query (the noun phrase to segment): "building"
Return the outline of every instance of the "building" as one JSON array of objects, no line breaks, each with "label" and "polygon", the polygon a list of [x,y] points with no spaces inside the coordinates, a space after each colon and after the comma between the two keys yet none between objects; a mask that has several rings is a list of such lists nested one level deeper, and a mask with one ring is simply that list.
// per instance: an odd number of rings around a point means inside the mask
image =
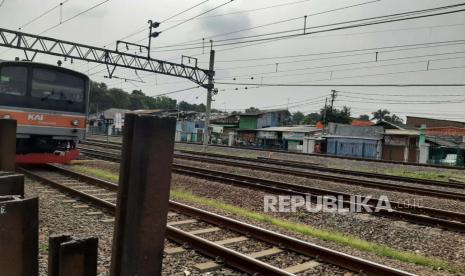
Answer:
[{"label": "building", "polygon": [[407,118],[406,125],[418,129],[422,126],[420,125],[426,125],[427,128],[440,127],[448,127],[465,128],[465,122],[462,122],[450,120],[446,120],[427,118],[421,117],[407,116]]},{"label": "building", "polygon": [[311,126],[287,126],[285,127],[272,127],[257,129],[257,141],[259,146],[263,148],[271,148],[302,152],[304,139],[307,136],[312,136],[316,133],[321,133],[321,129]]},{"label": "building", "polygon": [[385,128],[384,129],[383,148],[382,153],[382,159],[385,160],[405,162],[418,162],[419,158],[419,136],[420,134],[417,128],[405,124],[399,123],[394,123],[381,120],[375,125]]},{"label": "building", "polygon": [[272,127],[284,126],[289,121],[290,115],[289,110],[277,109],[275,110],[266,110],[241,114],[239,116],[239,127],[236,131],[236,135],[235,135],[238,145],[255,146],[257,145],[257,129]]},{"label": "building", "polygon": [[325,137],[327,141],[326,146],[326,152],[330,154],[342,156],[376,159],[381,159],[382,142],[384,131],[383,127],[379,126],[356,126],[333,123],[329,123],[328,129],[328,133]]}]

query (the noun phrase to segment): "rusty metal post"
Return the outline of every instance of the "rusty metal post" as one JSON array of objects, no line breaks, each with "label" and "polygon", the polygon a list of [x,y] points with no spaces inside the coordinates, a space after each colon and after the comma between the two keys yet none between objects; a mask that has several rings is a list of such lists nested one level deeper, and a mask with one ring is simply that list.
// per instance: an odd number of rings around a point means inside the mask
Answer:
[{"label": "rusty metal post", "polygon": [[0,196],[16,195],[17,196],[24,197],[24,175],[18,174],[11,174],[7,175],[0,175]]},{"label": "rusty metal post", "polygon": [[64,234],[62,235],[53,235],[49,237],[48,248],[48,276],[58,276],[59,274],[60,262],[60,247],[62,243],[72,240],[72,236],[68,234]]},{"label": "rusty metal post", "polygon": [[16,127],[17,125],[16,120],[10,119],[0,119],[0,171],[14,171],[15,169],[16,142]]},{"label": "rusty metal post", "polygon": [[98,238],[76,239],[67,234],[51,236],[50,235],[49,242],[48,276],[80,276],[97,275]]},{"label": "rusty metal post", "polygon": [[59,263],[60,261],[59,270],[59,276],[82,276],[97,275],[97,265],[98,243],[98,238],[92,238],[82,239],[69,241],[61,244],[60,248]]},{"label": "rusty metal post", "polygon": [[6,197],[0,197],[0,275],[18,276],[29,275],[34,276],[38,275],[38,198],[24,199],[8,196]]},{"label": "rusty metal post", "polygon": [[111,276],[117,276],[130,275],[147,276],[161,275],[164,242],[166,227],[173,155],[175,130],[176,123],[175,118],[160,118],[152,116],[144,116],[132,114],[126,114],[123,138],[123,143],[117,206],[111,266]]}]

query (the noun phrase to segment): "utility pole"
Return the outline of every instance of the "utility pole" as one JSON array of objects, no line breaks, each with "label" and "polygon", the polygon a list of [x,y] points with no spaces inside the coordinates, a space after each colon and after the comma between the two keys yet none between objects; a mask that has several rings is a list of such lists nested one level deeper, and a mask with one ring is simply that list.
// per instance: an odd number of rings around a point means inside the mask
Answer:
[{"label": "utility pole", "polygon": [[205,118],[205,122],[203,138],[203,151],[206,151],[208,144],[210,136],[209,129],[210,124],[211,108],[212,97],[214,90],[214,76],[213,74],[214,70],[214,66],[215,52],[212,48],[210,52],[210,56],[209,71],[211,72],[209,76],[208,75],[207,97],[206,114]]},{"label": "utility pole", "polygon": [[331,90],[331,104],[330,109],[331,113],[333,111],[334,103],[335,99],[337,95],[337,91],[335,90]]},{"label": "utility pole", "polygon": [[326,96],[325,101],[324,110],[323,114],[323,118],[324,126],[326,126],[327,122],[327,103],[328,99]]}]

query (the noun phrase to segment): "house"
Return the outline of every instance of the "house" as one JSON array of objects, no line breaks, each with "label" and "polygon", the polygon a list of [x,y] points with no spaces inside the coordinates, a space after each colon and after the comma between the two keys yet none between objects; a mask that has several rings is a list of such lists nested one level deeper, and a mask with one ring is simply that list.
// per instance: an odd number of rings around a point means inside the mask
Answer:
[{"label": "house", "polygon": [[304,139],[307,136],[312,135],[317,132],[321,132],[322,130],[312,126],[287,126],[285,127],[269,127],[265,128],[257,129],[257,140],[259,145],[264,148],[272,148],[283,149],[291,151],[297,151],[302,152]]},{"label": "house", "polygon": [[425,146],[428,147],[427,162],[435,164],[442,164],[450,156],[458,157],[456,159],[455,165],[463,166],[465,157],[465,122],[450,120],[435,119],[419,117],[407,116],[407,125],[418,128],[422,126],[427,127],[424,129],[425,139]]},{"label": "house", "polygon": [[214,142],[216,141],[217,144],[227,144],[232,145],[234,138],[235,131],[239,126],[239,115],[221,115],[223,116],[218,116],[210,120],[212,140]]},{"label": "house", "polygon": [[420,117],[408,116],[407,117],[406,125],[412,127],[417,128],[417,129],[421,127],[421,125],[426,125],[427,128],[438,127],[448,127],[465,128],[465,122],[464,122],[449,120],[436,119]]},{"label": "house", "polygon": [[112,135],[117,135],[122,133],[122,129],[124,124],[124,120],[125,114],[131,112],[131,111],[127,109],[111,108],[102,112],[89,115],[89,131],[92,133],[100,133]]},{"label": "house", "polygon": [[272,127],[283,126],[289,121],[290,113],[287,109],[275,109],[273,110],[266,110],[255,112],[244,113],[239,115],[239,127],[236,131],[236,136],[238,140],[239,144],[249,145],[256,146],[257,138],[257,129]]},{"label": "house", "polygon": [[328,133],[325,137],[327,141],[326,150],[328,154],[343,156],[364,158],[377,159],[381,159],[382,142],[384,130],[382,126],[356,126],[333,123],[329,123],[328,129]]},{"label": "house", "polygon": [[409,125],[400,123],[396,123],[380,120],[376,125],[384,128],[384,133],[382,155],[382,159],[385,160],[405,162],[418,162],[419,158],[419,139],[420,133],[418,129]]}]

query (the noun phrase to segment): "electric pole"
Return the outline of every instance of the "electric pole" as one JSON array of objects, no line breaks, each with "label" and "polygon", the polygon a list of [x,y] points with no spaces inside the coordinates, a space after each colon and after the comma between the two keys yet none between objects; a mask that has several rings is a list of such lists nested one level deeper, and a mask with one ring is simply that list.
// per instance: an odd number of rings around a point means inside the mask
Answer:
[{"label": "electric pole", "polygon": [[326,96],[325,101],[325,102],[323,114],[323,120],[325,127],[327,123],[327,103],[328,99]]},{"label": "electric pole", "polygon": [[337,91],[335,90],[331,90],[331,99],[330,112],[332,113],[334,105],[334,102],[337,95]]},{"label": "electric pole", "polygon": [[[208,77],[207,96],[206,114],[205,118],[205,122],[203,138],[203,151],[206,151],[210,137],[209,129],[211,112],[211,107],[212,97],[214,90],[214,79],[213,81],[214,76],[211,72]],[[210,52],[210,56],[209,71],[214,73],[214,66],[215,52],[212,48]]]}]

